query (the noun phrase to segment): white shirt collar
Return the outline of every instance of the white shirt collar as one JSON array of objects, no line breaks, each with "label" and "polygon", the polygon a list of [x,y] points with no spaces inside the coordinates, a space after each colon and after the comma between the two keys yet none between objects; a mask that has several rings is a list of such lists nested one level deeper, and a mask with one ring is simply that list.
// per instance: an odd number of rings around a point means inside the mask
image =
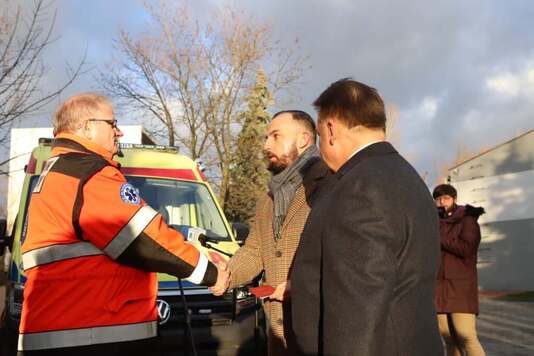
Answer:
[{"label": "white shirt collar", "polygon": [[347,160],[347,161],[351,159],[353,157],[359,152],[368,147],[376,143],[382,142],[386,142],[382,140],[378,140],[369,143],[359,148],[354,152],[352,154]]}]

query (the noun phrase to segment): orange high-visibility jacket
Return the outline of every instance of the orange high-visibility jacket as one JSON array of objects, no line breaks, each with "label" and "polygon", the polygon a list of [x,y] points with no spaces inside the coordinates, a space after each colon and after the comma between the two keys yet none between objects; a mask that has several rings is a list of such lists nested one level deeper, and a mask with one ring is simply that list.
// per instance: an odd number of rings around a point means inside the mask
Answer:
[{"label": "orange high-visibility jacket", "polygon": [[29,209],[27,236],[22,246],[22,262],[27,277],[20,325],[19,350],[40,350],[145,339],[156,336],[157,314],[156,304],[157,282],[156,271],[169,273],[197,284],[214,285],[217,275],[216,268],[192,245],[186,242],[181,234],[167,226],[160,215],[141,199],[137,190],[127,182],[119,170],[118,165],[104,149],[80,137],[61,133],[54,141],[51,157],[46,163],[40,178],[32,193]]}]

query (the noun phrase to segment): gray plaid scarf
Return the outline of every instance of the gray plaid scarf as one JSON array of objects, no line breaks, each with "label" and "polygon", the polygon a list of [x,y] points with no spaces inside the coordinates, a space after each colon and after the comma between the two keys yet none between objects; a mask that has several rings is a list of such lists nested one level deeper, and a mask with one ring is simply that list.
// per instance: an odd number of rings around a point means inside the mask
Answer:
[{"label": "gray plaid scarf", "polygon": [[275,240],[281,239],[281,228],[286,216],[287,212],[297,190],[302,184],[304,176],[308,168],[320,159],[318,147],[313,145],[305,150],[292,164],[276,175],[273,175],[269,184],[269,192],[273,200],[273,229]]}]

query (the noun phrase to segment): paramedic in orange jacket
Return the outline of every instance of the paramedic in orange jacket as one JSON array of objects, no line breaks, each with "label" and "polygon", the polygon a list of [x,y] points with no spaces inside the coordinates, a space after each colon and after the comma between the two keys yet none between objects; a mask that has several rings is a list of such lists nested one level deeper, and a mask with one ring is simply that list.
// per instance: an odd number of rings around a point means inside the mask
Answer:
[{"label": "paramedic in orange jacket", "polygon": [[178,232],[168,227],[159,214],[142,200],[137,189],[126,181],[117,162],[112,160],[118,149],[118,140],[122,133],[117,126],[110,101],[104,96],[89,93],[72,97],[60,106],[54,118],[54,140],[52,146],[52,157],[46,163],[32,194],[29,209],[27,236],[22,246],[22,259],[27,278],[24,295],[19,338],[19,355],[81,355],[90,354],[113,355],[143,354],[157,333],[157,311],[156,306],[157,284],[156,272],[164,272],[193,282],[211,287],[212,291],[219,294],[227,287],[228,273],[225,266],[216,267]]}]

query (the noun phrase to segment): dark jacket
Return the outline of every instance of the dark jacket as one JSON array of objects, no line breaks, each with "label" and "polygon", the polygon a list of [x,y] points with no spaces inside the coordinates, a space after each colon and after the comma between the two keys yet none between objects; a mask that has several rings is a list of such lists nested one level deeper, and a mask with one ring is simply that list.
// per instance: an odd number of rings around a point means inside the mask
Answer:
[{"label": "dark jacket", "polygon": [[439,244],[438,219],[433,201],[426,186],[417,173],[396,151],[389,143],[381,142],[369,146],[356,154],[322,185],[303,232],[291,276],[291,289],[293,326],[301,352],[306,355],[365,356],[435,356],[443,354],[433,302],[434,285],[439,262]]},{"label": "dark jacket", "polygon": [[478,314],[479,310],[478,294],[477,261],[477,253],[481,237],[480,228],[477,222],[479,216],[484,213],[484,209],[468,205],[464,206],[458,206],[450,216],[440,218],[441,263],[438,274],[435,293],[435,305],[438,313],[448,313],[457,312]]}]

